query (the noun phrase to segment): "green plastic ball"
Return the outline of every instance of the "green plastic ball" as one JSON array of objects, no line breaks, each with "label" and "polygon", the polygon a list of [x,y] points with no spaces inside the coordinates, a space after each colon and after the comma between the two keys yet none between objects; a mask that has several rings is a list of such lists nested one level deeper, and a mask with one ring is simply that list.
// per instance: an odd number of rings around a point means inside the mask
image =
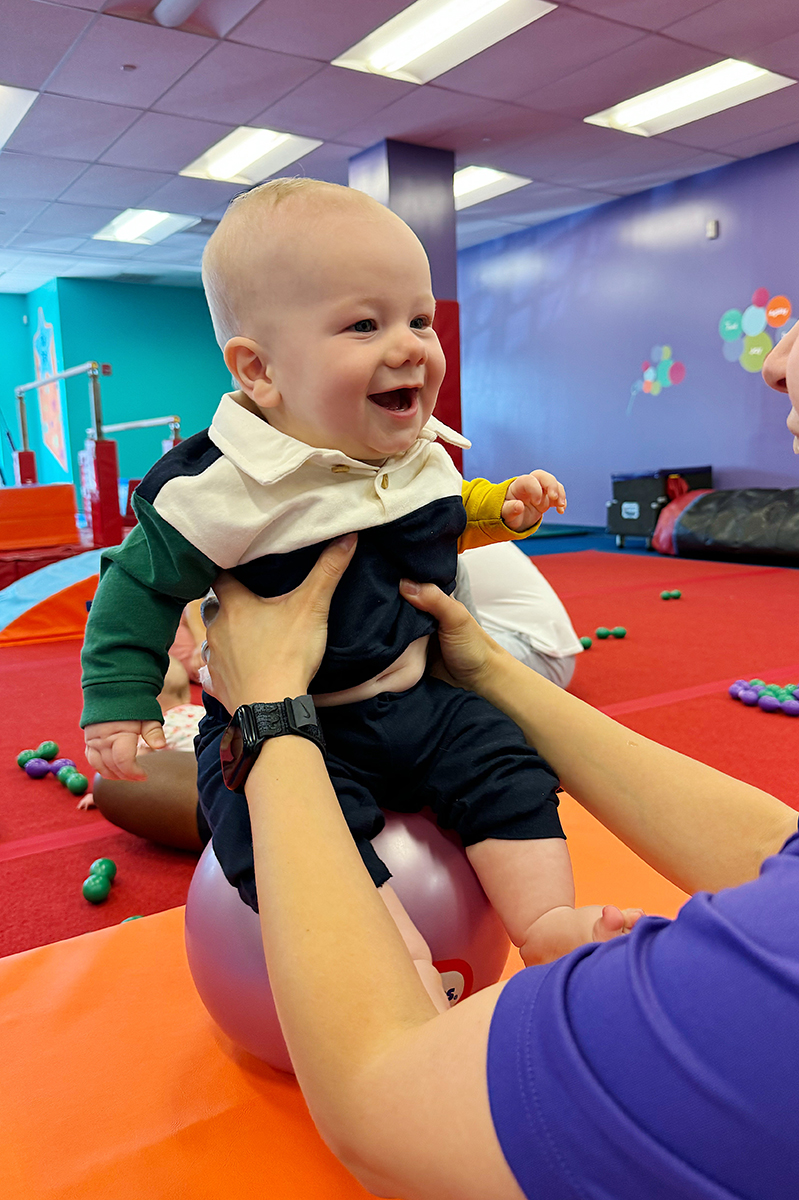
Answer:
[{"label": "green plastic ball", "polygon": [[107,877],[100,875],[89,875],[84,881],[82,887],[82,892],[85,899],[93,904],[98,904],[104,901],[108,896],[111,885],[110,881]]},{"label": "green plastic ball", "polygon": [[36,757],[39,757],[47,761],[51,761],[57,757],[59,752],[59,747],[57,743],[53,741],[45,741],[40,744],[35,753]]},{"label": "green plastic ball", "polygon": [[750,680],[750,687],[765,686],[765,682],[761,679],[754,679]]},{"label": "green plastic ball", "polygon": [[56,775],[56,778],[61,784],[66,785],[68,779],[75,774],[79,774],[76,768],[68,765],[67,765],[59,769]]},{"label": "green plastic ball", "polygon": [[660,593],[660,598],[663,600],[670,600],[672,595],[671,591],[665,590]]},{"label": "green plastic ball", "polygon": [[671,591],[670,595],[672,599],[680,599],[682,595],[681,591],[678,589],[676,589]]},{"label": "green plastic ball", "polygon": [[596,637],[601,640],[604,640],[610,637],[610,630],[606,627],[598,627],[595,631]]},{"label": "green plastic ball", "polygon": [[74,795],[80,796],[85,793],[88,787],[88,778],[75,770],[65,781],[65,787]]},{"label": "green plastic ball", "polygon": [[38,757],[37,751],[28,749],[22,751],[17,757],[17,763],[23,770],[27,762],[36,757]]},{"label": "green plastic ball", "polygon": [[588,636],[584,636],[579,639],[582,646],[585,650],[590,649],[593,644],[593,639]]},{"label": "green plastic ball", "polygon": [[613,637],[619,639],[623,639],[626,635],[627,631],[625,627],[617,626],[612,629],[611,633]]},{"label": "green plastic ball", "polygon": [[90,874],[104,876],[113,882],[117,872],[117,867],[115,862],[109,858],[101,858],[94,861],[91,865],[90,870]]},{"label": "green plastic ball", "polygon": [[137,914],[124,919],[119,923],[126,923],[140,919],[143,919],[143,916],[141,914]]}]

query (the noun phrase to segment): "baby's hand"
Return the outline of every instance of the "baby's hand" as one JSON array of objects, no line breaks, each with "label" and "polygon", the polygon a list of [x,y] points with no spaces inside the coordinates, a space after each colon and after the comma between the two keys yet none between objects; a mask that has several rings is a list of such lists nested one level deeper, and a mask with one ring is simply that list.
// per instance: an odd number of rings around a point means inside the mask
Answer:
[{"label": "baby's hand", "polygon": [[134,719],[90,724],[84,730],[87,760],[92,768],[106,778],[115,779],[144,780],[146,776],[136,763],[136,751],[139,735],[143,738],[151,750],[160,750],[167,747],[161,724],[155,720],[135,721]]},{"label": "baby's hand", "polygon": [[530,528],[537,523],[549,508],[554,507],[560,513],[564,513],[567,503],[564,488],[554,476],[544,470],[537,470],[529,474],[517,477],[509,485],[501,512],[503,523],[513,529],[520,532]]}]

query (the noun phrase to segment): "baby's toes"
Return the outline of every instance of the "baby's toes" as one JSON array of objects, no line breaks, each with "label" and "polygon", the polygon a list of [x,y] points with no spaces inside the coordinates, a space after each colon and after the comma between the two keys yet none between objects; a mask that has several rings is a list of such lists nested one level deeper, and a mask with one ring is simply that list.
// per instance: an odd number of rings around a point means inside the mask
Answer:
[{"label": "baby's toes", "polygon": [[630,931],[641,918],[645,915],[643,910],[638,908],[632,908],[623,910],[624,924],[624,932],[626,933]]}]

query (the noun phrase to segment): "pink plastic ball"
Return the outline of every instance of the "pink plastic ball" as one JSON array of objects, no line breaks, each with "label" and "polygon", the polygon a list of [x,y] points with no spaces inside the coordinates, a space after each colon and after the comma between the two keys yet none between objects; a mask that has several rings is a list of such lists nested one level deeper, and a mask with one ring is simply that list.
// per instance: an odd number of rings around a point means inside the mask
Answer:
[{"label": "pink plastic ball", "polygon": [[[432,819],[424,814],[386,813],[386,827],[372,843],[392,874],[391,884],[426,941],[452,1003],[498,981],[511,948],[506,932],[487,899],[455,834],[440,830]],[[200,998],[213,1019],[232,1040],[254,1056],[283,1071],[293,1071],[275,1008],[264,957],[259,919],[226,880],[209,843],[201,857],[189,888],[185,917],[185,938],[189,967]]]}]

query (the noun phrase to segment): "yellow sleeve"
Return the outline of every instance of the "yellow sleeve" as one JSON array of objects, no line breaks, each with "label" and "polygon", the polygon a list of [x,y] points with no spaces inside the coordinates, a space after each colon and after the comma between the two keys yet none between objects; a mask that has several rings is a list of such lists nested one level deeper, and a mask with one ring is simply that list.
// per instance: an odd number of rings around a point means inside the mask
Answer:
[{"label": "yellow sleeve", "polygon": [[497,485],[480,478],[470,481],[462,481],[462,498],[467,514],[467,526],[458,543],[458,552],[498,542],[522,539],[531,535],[540,526],[540,520],[528,529],[521,531],[513,530],[502,521],[501,512],[511,479]]}]

